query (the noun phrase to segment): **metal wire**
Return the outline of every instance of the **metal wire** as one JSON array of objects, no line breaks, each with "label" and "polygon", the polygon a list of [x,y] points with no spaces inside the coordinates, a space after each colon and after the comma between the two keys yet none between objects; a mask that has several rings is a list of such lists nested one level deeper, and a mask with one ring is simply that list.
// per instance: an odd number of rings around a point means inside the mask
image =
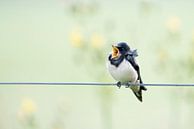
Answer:
[{"label": "metal wire", "polygon": [[63,86],[67,85],[71,86],[69,85],[80,86],[80,85],[83,86],[95,85],[98,86],[107,86],[116,85],[116,83],[106,83],[92,82],[0,82],[0,85],[65,85]]},{"label": "metal wire", "polygon": [[[113,86],[117,84],[115,83],[111,83],[95,82],[0,82],[0,85],[38,85],[36,86],[41,85],[53,85],[68,86]],[[190,87],[194,86],[194,84],[190,83],[192,84],[185,84],[169,83],[147,83],[145,84],[138,84],[141,86],[159,86],[163,87],[164,86],[179,87],[183,86]],[[132,83],[131,85],[133,85]]]}]

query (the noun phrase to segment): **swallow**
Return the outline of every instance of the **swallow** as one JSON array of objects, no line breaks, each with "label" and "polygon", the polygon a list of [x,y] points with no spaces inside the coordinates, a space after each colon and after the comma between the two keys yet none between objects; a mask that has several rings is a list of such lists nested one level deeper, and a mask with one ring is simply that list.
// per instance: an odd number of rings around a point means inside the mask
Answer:
[{"label": "swallow", "polygon": [[140,70],[139,66],[134,58],[138,56],[136,50],[131,50],[127,43],[123,42],[121,42],[115,45],[112,45],[112,52],[108,57],[108,61],[107,66],[108,70],[111,75],[117,81],[117,85],[120,89],[121,85],[125,85],[126,87],[130,87],[130,88],[133,92],[137,98],[138,100],[142,102],[142,90],[146,91],[148,89],[142,85],[140,85],[144,83],[143,82],[140,75]]}]

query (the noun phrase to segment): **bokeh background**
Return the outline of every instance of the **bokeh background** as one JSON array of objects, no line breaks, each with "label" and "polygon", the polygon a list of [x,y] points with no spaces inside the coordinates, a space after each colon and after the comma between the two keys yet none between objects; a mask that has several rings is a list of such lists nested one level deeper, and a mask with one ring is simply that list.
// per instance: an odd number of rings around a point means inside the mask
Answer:
[{"label": "bokeh background", "polygon": [[[33,0],[0,0],[0,81],[3,82],[34,82],[38,81],[47,82],[115,82],[110,76],[106,69],[106,64],[107,56],[111,50],[111,45],[117,42],[124,41],[129,43],[131,47],[138,50],[139,55],[137,59],[141,68],[142,77],[145,83],[192,83],[194,78],[194,15],[193,0],[178,1],[140,0],[126,0],[122,1],[114,0]],[[134,129],[193,129],[194,115],[194,88],[182,87],[147,87],[149,90],[143,93],[144,102],[140,103],[129,89],[123,88],[119,89],[116,87],[80,86],[76,87],[70,86],[9,86],[0,85],[0,129],[123,129],[131,128]]]}]

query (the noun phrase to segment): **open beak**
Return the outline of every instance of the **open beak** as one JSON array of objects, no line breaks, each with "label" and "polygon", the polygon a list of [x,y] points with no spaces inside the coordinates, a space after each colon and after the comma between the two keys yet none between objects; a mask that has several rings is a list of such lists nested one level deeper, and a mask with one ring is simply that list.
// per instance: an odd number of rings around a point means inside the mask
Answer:
[{"label": "open beak", "polygon": [[120,52],[119,51],[119,50],[116,46],[112,45],[112,58],[116,58],[119,57]]}]

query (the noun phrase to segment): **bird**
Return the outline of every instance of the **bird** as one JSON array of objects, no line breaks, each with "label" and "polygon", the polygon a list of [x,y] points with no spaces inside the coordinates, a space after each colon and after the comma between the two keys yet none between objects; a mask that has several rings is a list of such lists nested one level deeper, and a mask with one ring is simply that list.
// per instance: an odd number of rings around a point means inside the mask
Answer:
[{"label": "bird", "polygon": [[117,82],[117,85],[120,89],[121,85],[125,85],[127,89],[129,86],[130,88],[133,92],[139,101],[141,102],[143,101],[142,96],[142,90],[146,91],[147,89],[147,88],[143,86],[143,82],[140,73],[140,68],[135,59],[138,55],[137,52],[137,50],[132,50],[126,42],[120,42],[115,45],[112,45],[112,51],[109,55],[108,58],[107,67],[110,74]]}]

